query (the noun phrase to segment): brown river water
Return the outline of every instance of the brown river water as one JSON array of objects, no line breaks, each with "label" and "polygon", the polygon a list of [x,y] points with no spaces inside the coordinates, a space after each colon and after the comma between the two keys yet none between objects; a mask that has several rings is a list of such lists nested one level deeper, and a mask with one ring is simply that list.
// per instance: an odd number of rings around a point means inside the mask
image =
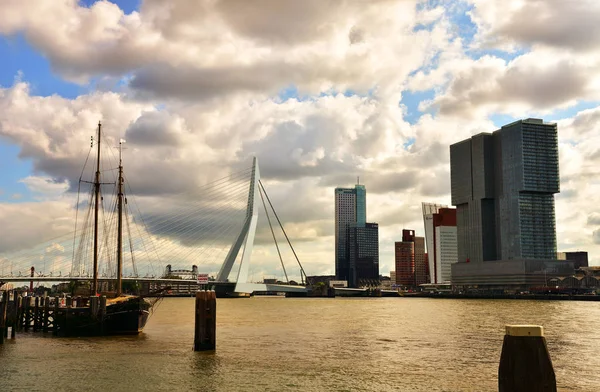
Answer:
[{"label": "brown river water", "polygon": [[142,335],[131,337],[83,338],[56,338],[38,333],[19,333],[15,341],[10,340],[0,347],[0,391],[493,391],[497,390],[497,374],[505,324],[543,324],[560,391],[600,391],[600,302],[501,300],[466,300],[415,298],[296,299],[290,298],[254,297],[247,299],[218,299],[217,304],[217,350],[212,353],[192,352],[194,309],[194,298],[167,298],[156,308]]}]

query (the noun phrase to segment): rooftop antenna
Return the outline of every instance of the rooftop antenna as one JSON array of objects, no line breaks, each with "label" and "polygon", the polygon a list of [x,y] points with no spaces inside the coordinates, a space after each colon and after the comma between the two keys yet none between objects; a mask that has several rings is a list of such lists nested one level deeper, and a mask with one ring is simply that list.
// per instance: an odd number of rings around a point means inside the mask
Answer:
[{"label": "rooftop antenna", "polygon": [[360,185],[359,176],[357,176],[357,185]]}]

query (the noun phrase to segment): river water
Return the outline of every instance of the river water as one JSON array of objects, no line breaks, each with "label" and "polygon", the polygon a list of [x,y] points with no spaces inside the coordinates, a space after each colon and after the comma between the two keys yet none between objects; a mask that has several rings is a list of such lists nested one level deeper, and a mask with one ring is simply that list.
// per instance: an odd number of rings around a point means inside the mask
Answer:
[{"label": "river water", "polygon": [[143,334],[133,337],[85,338],[56,338],[38,333],[22,333],[0,347],[0,391],[286,391],[497,391],[497,373],[505,324],[541,324],[544,328],[560,391],[600,391],[600,302],[500,300],[469,300],[410,298],[303,299],[263,297],[245,299],[219,299],[217,303],[217,350],[213,353],[192,352],[194,308],[194,298],[166,298],[154,311]]}]

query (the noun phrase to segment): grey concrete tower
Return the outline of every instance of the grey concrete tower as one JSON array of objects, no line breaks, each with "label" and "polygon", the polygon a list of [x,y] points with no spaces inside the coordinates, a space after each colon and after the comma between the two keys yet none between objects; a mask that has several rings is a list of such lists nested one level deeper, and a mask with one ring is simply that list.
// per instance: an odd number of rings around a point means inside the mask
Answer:
[{"label": "grey concrete tower", "polygon": [[529,119],[508,124],[495,133],[498,161],[497,181],[498,215],[500,219],[498,248],[503,259],[556,259],[556,239],[554,194],[560,192],[559,177],[557,127],[555,123],[549,124],[537,119]]},{"label": "grey concrete tower", "polygon": [[486,261],[520,259],[556,259],[556,243],[554,201],[554,193],[559,193],[557,126],[538,119],[525,119],[506,125],[492,134],[482,133],[450,146],[451,164],[451,182],[452,204],[457,207],[458,260],[477,263]]}]

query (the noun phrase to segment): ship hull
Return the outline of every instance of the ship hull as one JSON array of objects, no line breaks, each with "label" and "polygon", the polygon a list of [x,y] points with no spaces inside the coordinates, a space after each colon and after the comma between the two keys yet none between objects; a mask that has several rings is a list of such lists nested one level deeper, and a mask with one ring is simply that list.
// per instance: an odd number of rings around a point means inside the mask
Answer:
[{"label": "ship hull", "polygon": [[135,297],[127,301],[113,304],[107,304],[106,313],[103,327],[104,331],[103,335],[132,335],[139,334],[145,326],[150,314],[151,304],[141,297]]},{"label": "ship hull", "polygon": [[142,297],[132,296],[115,300],[111,300],[107,303],[105,312],[100,311],[94,315],[89,308],[74,308],[59,314],[58,319],[58,335],[63,336],[98,336],[121,335],[136,335],[143,331],[149,316],[153,305]]}]

